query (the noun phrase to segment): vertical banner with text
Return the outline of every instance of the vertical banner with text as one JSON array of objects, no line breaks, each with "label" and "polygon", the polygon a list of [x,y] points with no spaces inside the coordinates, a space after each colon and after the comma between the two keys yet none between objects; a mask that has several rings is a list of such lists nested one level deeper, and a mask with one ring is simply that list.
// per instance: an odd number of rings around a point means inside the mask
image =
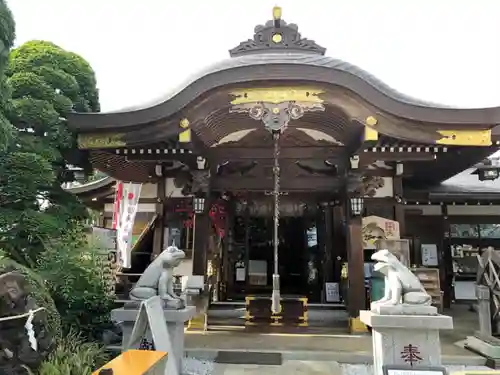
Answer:
[{"label": "vertical banner with text", "polygon": [[127,184],[120,183],[122,186],[122,194],[120,198],[117,192],[117,199],[120,199],[119,210],[117,217],[117,248],[119,265],[124,268],[131,268],[131,256],[133,227],[139,203],[139,200],[142,184],[127,183]]}]

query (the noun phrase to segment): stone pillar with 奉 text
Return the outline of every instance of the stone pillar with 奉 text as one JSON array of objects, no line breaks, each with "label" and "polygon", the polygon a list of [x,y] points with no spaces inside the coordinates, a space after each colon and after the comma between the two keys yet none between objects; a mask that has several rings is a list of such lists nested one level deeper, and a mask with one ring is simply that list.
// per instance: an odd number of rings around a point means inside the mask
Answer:
[{"label": "stone pillar with \u5949 text", "polygon": [[385,293],[383,298],[372,303],[370,311],[361,311],[360,316],[362,322],[372,327],[372,331],[374,375],[384,375],[383,368],[389,366],[411,369],[441,367],[441,350],[439,330],[453,329],[453,322],[451,317],[438,314],[437,308],[431,305],[431,298],[424,289],[419,279],[392,254],[387,250],[380,250],[371,257],[377,262],[374,269],[385,276]]}]

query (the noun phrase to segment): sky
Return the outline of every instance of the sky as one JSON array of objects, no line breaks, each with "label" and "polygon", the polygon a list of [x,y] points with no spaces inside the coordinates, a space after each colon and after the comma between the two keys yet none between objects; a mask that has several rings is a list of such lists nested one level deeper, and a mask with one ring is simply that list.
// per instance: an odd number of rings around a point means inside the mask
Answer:
[{"label": "sky", "polygon": [[500,0],[280,0],[231,1],[227,0],[185,0],[179,1],[157,0],[7,0],[17,23],[17,45],[33,39],[51,41],[64,48],[80,54],[92,65],[96,73],[103,112],[144,104],[165,95],[198,71],[209,65],[229,57],[228,50],[243,41],[253,37],[253,28],[271,18],[274,4],[283,7],[283,19],[297,24],[302,35],[327,48],[327,54],[359,66],[405,94],[434,102],[464,107],[500,106]]}]

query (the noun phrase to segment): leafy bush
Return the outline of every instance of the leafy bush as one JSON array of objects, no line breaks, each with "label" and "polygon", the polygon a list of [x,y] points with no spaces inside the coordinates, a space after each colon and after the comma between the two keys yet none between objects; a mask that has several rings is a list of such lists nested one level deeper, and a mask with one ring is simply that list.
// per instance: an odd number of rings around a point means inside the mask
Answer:
[{"label": "leafy bush", "polygon": [[20,264],[5,256],[2,256],[0,251],[0,274],[7,273],[7,272],[16,271],[24,275],[26,278],[30,287],[30,293],[36,303],[39,307],[44,307],[47,313],[47,323],[49,332],[56,341],[61,338],[61,322],[59,314],[53,299],[45,285],[43,278],[34,271]]},{"label": "leafy bush", "polygon": [[109,273],[103,265],[103,259],[106,252],[96,239],[90,237],[88,241],[77,242],[73,233],[69,233],[66,237],[56,243],[49,245],[37,261],[37,272],[42,275],[60,314],[64,333],[74,330],[78,332],[89,341],[101,341],[103,331],[111,326],[110,313],[114,303],[114,296],[109,289]]},{"label": "leafy bush", "polygon": [[63,339],[59,341],[55,349],[41,365],[36,373],[27,368],[28,375],[89,375],[106,363],[109,359],[104,347],[94,343],[85,342],[81,336],[71,331]]}]

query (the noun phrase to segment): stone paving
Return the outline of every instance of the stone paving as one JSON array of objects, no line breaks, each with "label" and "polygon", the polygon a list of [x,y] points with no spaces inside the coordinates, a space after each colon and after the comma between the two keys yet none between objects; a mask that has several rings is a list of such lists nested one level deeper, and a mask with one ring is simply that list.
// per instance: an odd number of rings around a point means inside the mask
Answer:
[{"label": "stone paving", "polygon": [[[283,362],[281,366],[214,364],[211,375],[265,375],[269,374],[297,375],[301,374],[308,375],[322,374],[341,375],[372,375],[371,365],[366,365],[372,361],[372,344],[370,335],[349,335],[342,331],[329,329],[329,333],[321,334],[282,334],[248,333],[243,330],[209,332],[208,334],[192,333],[186,333],[185,342],[187,352],[194,356],[213,360],[219,351],[228,351],[273,352],[282,353]],[[444,312],[454,316],[455,330],[441,332],[441,341],[443,361],[450,373],[467,370],[490,370],[484,366],[485,359],[461,347],[464,338],[473,333],[476,328],[477,318],[475,314],[468,312],[469,308],[465,307]]]},{"label": "stone paving", "polygon": [[[372,375],[373,372],[370,365],[346,365],[331,361],[297,361],[291,360],[285,362],[280,366],[237,365],[231,365],[215,364],[213,375],[303,375]],[[451,375],[455,372],[467,370],[490,370],[486,367],[482,366],[446,366]]]},{"label": "stone paving", "polygon": [[[197,357],[204,352],[207,358],[213,359],[217,351],[225,350],[271,352],[283,353],[283,358],[290,360],[326,360],[337,361],[341,363],[366,363],[372,356],[372,344],[370,335],[348,335],[345,330],[331,329],[325,330],[323,334],[283,334],[249,333],[241,329],[236,330],[216,331],[205,334],[191,332],[187,332],[185,338],[185,347],[189,354]],[[453,316],[455,329],[446,331],[440,333],[443,360],[444,364],[480,365],[484,364],[484,359],[460,346],[460,342],[477,329],[477,314],[469,311],[468,306],[456,306],[451,310],[446,310],[444,314]],[[349,362],[353,358],[356,362]]]},{"label": "stone paving", "polygon": [[[357,363],[365,361],[372,356],[372,347],[371,336],[336,335],[316,335],[254,334],[239,332],[235,333],[223,332],[211,332],[207,335],[188,333],[185,337],[185,348],[191,356],[199,357],[199,353],[207,353],[228,350],[270,352],[282,353],[286,359],[309,359],[318,360],[330,356],[332,360],[343,362],[350,358],[358,358]],[[461,363],[456,361],[462,358],[467,361],[461,364],[477,364],[477,362],[470,363],[470,360],[477,360],[478,356],[455,343],[457,336],[441,336],[442,352],[444,359],[453,360],[450,364]]]}]

